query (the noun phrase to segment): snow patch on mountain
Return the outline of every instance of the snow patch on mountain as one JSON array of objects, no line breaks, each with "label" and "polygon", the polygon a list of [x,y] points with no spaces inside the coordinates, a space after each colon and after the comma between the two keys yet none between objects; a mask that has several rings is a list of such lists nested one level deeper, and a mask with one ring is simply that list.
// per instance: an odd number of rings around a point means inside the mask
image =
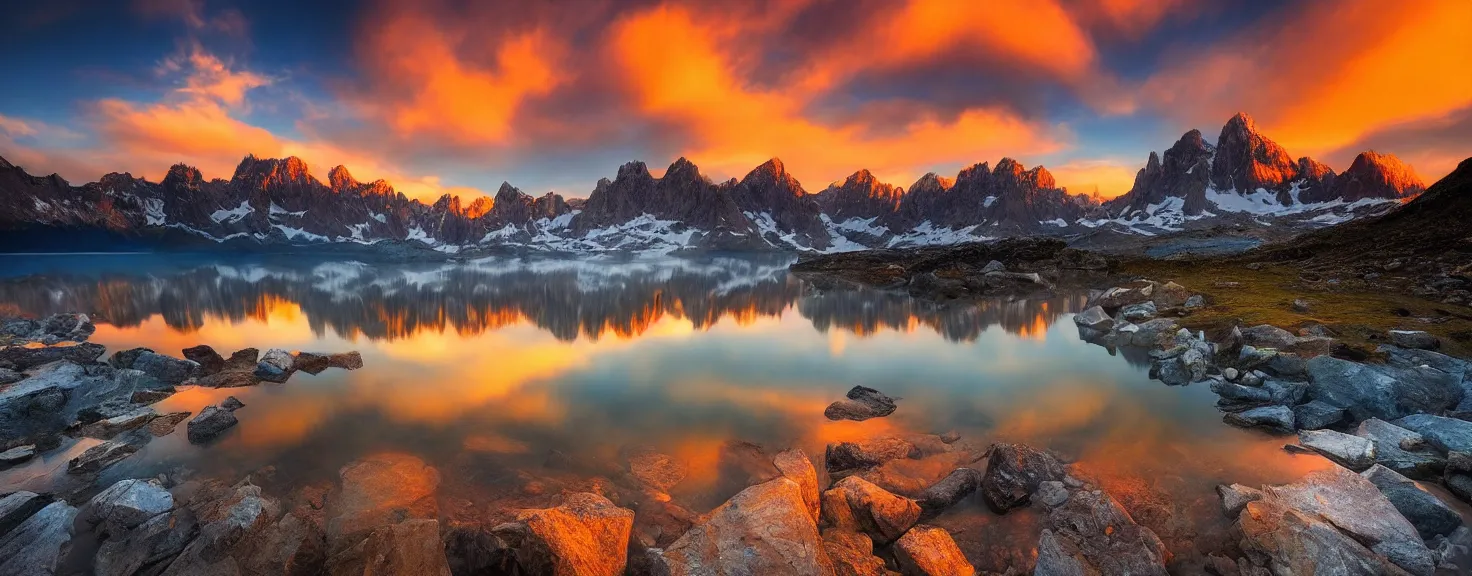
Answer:
[{"label": "snow patch on mountain", "polygon": [[954,244],[987,240],[988,237],[973,234],[980,225],[973,225],[958,229],[939,227],[934,226],[930,221],[926,220],[907,232],[895,236],[888,241],[887,247],[891,248],[934,245]]},{"label": "snow patch on mountain", "polygon": [[229,210],[220,209],[211,214],[210,219],[217,223],[232,223],[237,222],[255,212],[250,205],[248,200],[241,202],[240,206]]},{"label": "snow patch on mountain", "polygon": [[145,216],[146,224],[152,226],[161,226],[165,224],[166,220],[164,211],[165,205],[163,199],[149,198],[144,201]]}]

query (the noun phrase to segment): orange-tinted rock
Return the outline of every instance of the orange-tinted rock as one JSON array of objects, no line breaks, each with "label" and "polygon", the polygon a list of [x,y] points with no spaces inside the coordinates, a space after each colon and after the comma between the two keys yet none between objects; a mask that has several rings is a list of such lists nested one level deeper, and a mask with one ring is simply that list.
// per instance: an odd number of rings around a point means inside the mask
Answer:
[{"label": "orange-tinted rock", "polygon": [[439,533],[439,521],[431,519],[416,519],[374,529],[363,540],[334,558],[328,565],[329,576],[365,576],[388,575],[415,576],[447,576],[451,574]]},{"label": "orange-tinted rock", "polygon": [[356,545],[368,532],[407,520],[420,519],[437,519],[438,509],[436,494],[440,479],[439,472],[417,457],[400,453],[378,453],[349,464],[340,469],[341,489],[333,491],[327,503],[327,536],[330,549],[335,551]]},{"label": "orange-tinted rock", "polygon": [[708,575],[767,574],[834,575],[832,564],[821,544],[818,529],[810,516],[799,485],[786,478],[778,478],[746,489],[711,512],[707,521],[694,527],[664,552],[664,559],[672,576],[697,574]]},{"label": "orange-tinted rock", "polygon": [[911,529],[895,542],[893,549],[896,560],[904,576],[961,576],[974,574],[975,569],[966,559],[950,535],[943,529],[926,525],[918,525]]},{"label": "orange-tinted rock", "polygon": [[512,549],[515,563],[524,573],[560,576],[618,576],[624,573],[627,563],[627,551],[634,520],[634,512],[617,506],[606,498],[593,493],[575,493],[567,496],[563,503],[555,508],[525,511],[518,514],[515,521],[495,528],[494,533]]},{"label": "orange-tinted rock", "polygon": [[[918,521],[922,509],[914,501],[892,494],[877,486],[860,478],[851,476],[842,480],[825,493],[823,500],[825,507],[824,514],[825,524],[847,528],[850,524],[859,531],[866,533],[877,542],[890,542],[901,535]],[[834,508],[831,512],[826,508]]]},{"label": "orange-tinted rock", "polygon": [[773,462],[784,477],[798,484],[810,514],[815,522],[819,521],[820,507],[820,496],[817,473],[808,456],[801,449],[791,449],[778,453]]},{"label": "orange-tinted rock", "polygon": [[1370,198],[1404,198],[1417,195],[1424,191],[1426,186],[1410,167],[1392,154],[1382,154],[1371,150],[1358,155],[1349,168],[1336,178],[1332,187],[1331,197],[1350,202]]},{"label": "orange-tinted rock", "polygon": [[1367,575],[1404,573],[1328,523],[1270,499],[1249,502],[1240,516],[1239,524],[1243,535],[1242,546],[1245,550],[1262,553],[1269,557],[1274,574],[1316,574],[1332,570],[1336,573]]}]

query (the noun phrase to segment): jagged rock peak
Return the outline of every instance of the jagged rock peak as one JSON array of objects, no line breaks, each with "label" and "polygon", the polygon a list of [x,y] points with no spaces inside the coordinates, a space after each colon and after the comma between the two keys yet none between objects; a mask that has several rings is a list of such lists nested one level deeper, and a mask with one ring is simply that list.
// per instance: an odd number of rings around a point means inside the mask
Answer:
[{"label": "jagged rock peak", "polygon": [[1056,178],[1044,166],[1038,165],[1025,173],[1031,183],[1038,188],[1056,188]]},{"label": "jagged rock peak", "polygon": [[786,175],[785,167],[783,163],[779,158],[773,157],[755,169],[753,172],[761,172],[778,176]]},{"label": "jagged rock peak", "polygon": [[854,173],[847,177],[843,183],[845,187],[852,185],[857,185],[865,187],[874,187],[878,182],[872,173],[866,169],[859,169]]},{"label": "jagged rock peak", "polygon": [[165,187],[170,187],[180,185],[187,187],[197,187],[203,180],[202,175],[198,169],[183,163],[177,163],[170,167],[162,182]]},{"label": "jagged rock peak", "polygon": [[983,161],[962,169],[958,174],[954,182],[958,183],[969,182],[979,180],[985,180],[989,178],[991,174],[991,170],[988,163]]},{"label": "jagged rock peak", "polygon": [[921,190],[934,191],[943,191],[948,190],[954,185],[954,181],[950,178],[942,177],[933,172],[929,172],[918,179],[910,188],[910,193],[914,193]]},{"label": "jagged rock peak", "polygon": [[696,165],[685,157],[681,156],[669,166],[664,175],[663,179],[680,180],[702,180],[704,179]]},{"label": "jagged rock peak", "polygon": [[[620,166],[617,172],[616,179],[635,178],[652,178],[645,163],[641,161],[631,161]],[[600,179],[600,188],[602,184],[605,179]]]},{"label": "jagged rock peak", "polygon": [[1425,190],[1425,184],[1415,173],[1411,167],[1392,154],[1382,154],[1372,150],[1359,154],[1348,169],[1334,180],[1334,196],[1350,202],[1367,198],[1404,198],[1416,195]]},{"label": "jagged rock peak", "polygon": [[1148,158],[1147,163],[1144,169],[1148,174],[1160,170],[1161,166],[1160,159],[1155,151],[1151,151]]},{"label": "jagged rock peak", "polygon": [[1325,164],[1306,156],[1298,159],[1297,164],[1298,168],[1296,178],[1303,179],[1321,180],[1328,176],[1334,175],[1333,170]]},{"label": "jagged rock peak", "polygon": [[16,167],[2,156],[0,156],[0,169],[12,169]]},{"label": "jagged rock peak", "polygon": [[506,201],[502,199],[514,199],[529,195],[524,194],[521,190],[513,186],[506,181],[502,181],[495,196],[497,202]]},{"label": "jagged rock peak", "polygon": [[1258,189],[1283,190],[1297,171],[1297,165],[1282,147],[1259,133],[1252,118],[1244,113],[1239,113],[1225,124],[1219,136],[1211,173],[1212,183],[1220,190],[1234,189],[1242,193],[1249,193]]},{"label": "jagged rock peak", "polygon": [[259,187],[282,185],[304,185],[312,183],[316,180],[310,175],[308,165],[298,157],[292,156],[282,159],[261,159],[252,154],[245,157],[237,167],[232,181]]},{"label": "jagged rock peak", "polygon": [[478,196],[466,207],[465,216],[471,219],[478,219],[491,211],[498,202],[493,201],[490,197],[484,196]]},{"label": "jagged rock peak", "polygon": [[1013,177],[1019,177],[1025,172],[1025,168],[1017,161],[1009,157],[1004,157],[998,163],[993,172],[993,176],[1009,175]]},{"label": "jagged rock peak", "polygon": [[330,170],[328,175],[330,187],[335,191],[339,192],[358,187],[359,183],[350,173],[346,167],[342,165],[338,165]]}]

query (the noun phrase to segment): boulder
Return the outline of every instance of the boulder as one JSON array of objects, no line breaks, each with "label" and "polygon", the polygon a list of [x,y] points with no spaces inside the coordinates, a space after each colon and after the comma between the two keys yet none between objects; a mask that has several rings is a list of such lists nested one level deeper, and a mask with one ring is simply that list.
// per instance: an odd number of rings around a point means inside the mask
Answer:
[{"label": "boulder", "polygon": [[1150,300],[1156,286],[1149,282],[1135,282],[1128,286],[1111,288],[1103,292],[1093,303],[1106,309],[1117,309],[1128,305],[1141,303]]},{"label": "boulder", "polygon": [[141,447],[135,439],[128,438],[110,440],[89,448],[67,463],[67,473],[72,474],[83,474],[94,473],[114,464],[137,452]]},{"label": "boulder", "polygon": [[1370,439],[1375,446],[1377,463],[1408,477],[1423,480],[1440,477],[1447,460],[1435,453],[1427,446],[1424,438],[1419,434],[1376,418],[1371,418],[1360,423],[1355,435]]},{"label": "boulder", "polygon": [[198,375],[208,375],[217,373],[224,369],[226,363],[224,358],[210,346],[201,344],[193,347],[183,349],[182,353],[185,359],[194,362],[199,366]]},{"label": "boulder", "polygon": [[1118,314],[1121,319],[1134,323],[1139,323],[1154,318],[1158,313],[1155,303],[1151,301],[1131,305],[1121,308]]},{"label": "boulder", "polygon": [[1393,424],[1421,435],[1430,444],[1440,450],[1447,452],[1472,452],[1472,422],[1427,414],[1414,414],[1391,422]]},{"label": "boulder", "polygon": [[[330,559],[327,572],[330,576],[370,576],[383,575],[452,576],[440,538],[439,521],[431,519],[413,519],[375,529],[350,549]],[[548,572],[547,574],[572,574],[568,572]]]},{"label": "boulder", "polygon": [[0,576],[49,576],[57,574],[71,539],[71,530],[77,510],[63,501],[55,501],[42,508],[0,538]]},{"label": "boulder", "polygon": [[79,521],[107,535],[120,536],[148,520],[173,509],[174,500],[170,492],[155,483],[138,479],[127,479],[116,482],[92,498],[79,515]]},{"label": "boulder", "polygon": [[983,474],[978,470],[963,467],[955,469],[944,478],[928,487],[919,495],[917,502],[923,511],[929,513],[935,513],[946,509],[958,503],[978,490],[982,482]]},{"label": "boulder", "polygon": [[1375,464],[1375,445],[1368,439],[1331,430],[1305,430],[1298,433],[1301,444],[1339,464],[1356,471],[1364,470]]},{"label": "boulder", "polygon": [[1439,573],[1460,574],[1472,573],[1472,528],[1462,526],[1453,531],[1450,535],[1444,537],[1438,536],[1429,543],[1437,560]]},{"label": "boulder", "polygon": [[105,346],[89,342],[72,345],[49,346],[41,347],[11,346],[0,348],[0,366],[18,371],[26,371],[42,365],[63,360],[84,364],[95,362],[105,351]]},{"label": "boulder", "polygon": [[1213,380],[1210,385],[1211,391],[1217,394],[1223,399],[1235,404],[1262,404],[1271,403],[1273,399],[1271,391],[1258,387],[1253,387],[1221,380]]},{"label": "boulder", "polygon": [[808,514],[801,487],[787,478],[779,478],[745,489],[711,512],[706,521],[695,526],[664,551],[663,558],[671,576],[769,574],[824,575],[833,573],[832,564],[821,544],[817,527]]},{"label": "boulder", "polygon": [[1239,524],[1243,537],[1240,544],[1245,551],[1267,558],[1269,568],[1273,574],[1311,575],[1324,573],[1320,568],[1331,569],[1333,574],[1348,576],[1377,576],[1397,573],[1398,569],[1329,523],[1312,514],[1307,514],[1275,500],[1266,499],[1248,503],[1241,514]]},{"label": "boulder", "polygon": [[159,564],[181,553],[198,533],[199,527],[194,514],[186,508],[154,516],[123,535],[110,537],[98,549],[93,560],[94,570],[97,576],[131,576],[138,573],[145,566]]},{"label": "boulder", "polygon": [[[823,494],[825,524],[855,529],[868,535],[877,543],[887,543],[896,539],[917,522],[921,513],[920,507],[913,501],[893,494],[859,477],[850,476],[837,483]],[[854,526],[847,526],[849,517],[854,521]]]},{"label": "boulder", "polygon": [[1189,297],[1183,302],[1183,307],[1189,310],[1199,309],[1205,307],[1206,303],[1204,297],[1198,294]]},{"label": "boulder", "polygon": [[1423,540],[1430,540],[1438,535],[1447,535],[1463,524],[1461,517],[1439,498],[1417,486],[1415,482],[1386,467],[1377,464],[1362,473],[1415,528]]},{"label": "boulder", "polygon": [[1280,350],[1286,350],[1292,348],[1297,343],[1297,336],[1286,330],[1271,325],[1264,324],[1242,329],[1243,342],[1248,345],[1260,348],[1270,348]]},{"label": "boulder", "polygon": [[835,574],[847,576],[889,576],[884,560],[874,555],[872,542],[865,536],[856,533],[830,530],[824,530],[822,546],[832,564]]},{"label": "boulder", "polygon": [[1436,412],[1455,404],[1462,394],[1460,384],[1434,374],[1407,373],[1400,379],[1366,365],[1327,356],[1320,356],[1309,360],[1306,367],[1309,383],[1308,396],[1342,408],[1357,420],[1363,420],[1371,417],[1390,420],[1417,413]]},{"label": "boulder", "polygon": [[1084,567],[1084,562],[1079,558],[1071,553],[1064,550],[1051,530],[1044,528],[1039,539],[1033,576],[1089,576]]},{"label": "boulder", "polygon": [[151,352],[143,352],[136,357],[130,368],[144,373],[167,385],[177,385],[195,376],[201,367],[194,361],[175,358]]},{"label": "boulder", "polygon": [[259,351],[255,348],[246,348],[234,352],[225,362],[224,370],[235,371],[243,371],[247,372],[252,371],[257,367],[259,356]]},{"label": "boulder", "polygon": [[893,550],[897,565],[904,576],[944,576],[973,574],[976,570],[966,559],[948,532],[940,528],[927,525],[917,525],[907,532],[894,543]]},{"label": "boulder", "polygon": [[874,389],[861,386],[854,386],[847,394],[845,399],[834,402],[825,409],[824,414],[829,420],[847,420],[862,421],[867,419],[887,416],[893,413],[897,407],[895,400]]},{"label": "boulder", "polygon": [[1041,482],[1052,480],[1061,480],[1064,474],[1061,463],[1051,454],[1022,444],[995,443],[988,450],[988,465],[980,486],[983,497],[993,509],[1002,512],[1027,504]]},{"label": "boulder", "polygon": [[1099,306],[1092,306],[1079,313],[1074,316],[1074,321],[1078,326],[1102,332],[1106,332],[1113,329],[1115,322],[1103,308]]},{"label": "boulder", "polygon": [[1239,484],[1234,484],[1228,485],[1217,485],[1216,490],[1222,501],[1223,513],[1230,518],[1236,518],[1249,502],[1257,501],[1264,497],[1264,493],[1260,490]]},{"label": "boulder", "polygon": [[617,506],[602,496],[590,493],[574,493],[566,496],[562,504],[554,508],[524,511],[517,515],[515,521],[494,528],[492,532],[510,547],[514,564],[522,573],[561,576],[620,576],[625,572],[629,539],[634,521],[634,512]]},{"label": "boulder", "polygon": [[355,545],[373,530],[403,521],[417,519],[438,519],[436,492],[440,479],[439,472],[415,456],[399,453],[377,453],[347,464],[340,469],[341,488],[331,493],[325,506],[326,534],[329,550],[335,552]]},{"label": "boulder", "polygon": [[844,442],[829,444],[825,451],[825,464],[831,476],[878,466],[891,460],[906,458],[919,458],[922,452],[913,444],[903,439],[892,437],[884,437],[856,442]]},{"label": "boulder", "polygon": [[1175,321],[1167,318],[1157,318],[1138,324],[1132,324],[1138,328],[1130,337],[1128,343],[1134,346],[1153,348],[1165,347],[1171,345],[1175,334],[1180,329]]},{"label": "boulder", "polygon": [[294,355],[292,366],[297,371],[303,372],[314,375],[319,374],[331,366],[327,355],[307,352],[300,352]]},{"label": "boulder", "polygon": [[0,498],[0,538],[2,538],[17,526],[36,512],[52,502],[52,498],[25,491],[17,491]]},{"label": "boulder", "polygon": [[27,461],[36,455],[36,445],[20,445],[6,450],[0,453],[0,465],[8,466]]},{"label": "boulder", "polygon": [[113,367],[119,369],[131,369],[136,358],[140,355],[146,352],[154,352],[149,348],[139,347],[115,352],[108,358],[107,363]]},{"label": "boulder", "polygon": [[1340,422],[1344,416],[1344,410],[1340,408],[1319,400],[1315,400],[1305,404],[1299,405],[1292,408],[1294,414],[1296,427],[1303,430],[1316,430],[1330,427]]},{"label": "boulder", "polygon": [[1428,350],[1434,350],[1440,347],[1440,340],[1436,337],[1424,331],[1412,330],[1390,330],[1388,334],[1390,341],[1395,345],[1404,348]]},{"label": "boulder", "polygon": [[198,444],[209,442],[239,422],[232,412],[234,411],[215,405],[210,405],[201,410],[199,414],[188,421],[187,428],[188,439],[191,443]]},{"label": "boulder", "polygon": [[1152,296],[1153,303],[1160,308],[1165,309],[1181,307],[1185,306],[1190,297],[1190,292],[1183,286],[1172,281],[1156,288]]},{"label": "boulder", "polygon": [[[1371,482],[1362,476],[1337,466],[1307,474],[1300,482],[1278,486],[1267,486],[1264,491],[1273,500],[1307,514],[1317,515],[1357,541],[1367,543],[1371,550],[1412,574],[1429,575],[1434,570],[1431,555],[1415,528]],[[1246,518],[1252,514],[1254,506],[1264,501],[1249,504],[1242,517],[1245,531]]]},{"label": "boulder", "polygon": [[783,477],[793,481],[799,485],[804,500],[815,522],[819,521],[821,497],[817,472],[808,456],[800,449],[795,448],[780,452],[774,457],[773,462]]},{"label": "boulder", "polygon": [[1224,416],[1224,421],[1230,424],[1241,427],[1259,427],[1282,433],[1292,433],[1295,429],[1294,414],[1290,409],[1284,406],[1275,405],[1249,409],[1238,413],[1229,413]]},{"label": "boulder", "polygon": [[240,400],[233,396],[229,396],[219,404],[221,409],[233,412],[245,406]]},{"label": "boulder", "polygon": [[81,427],[78,432],[83,436],[100,439],[110,439],[124,432],[140,428],[147,425],[159,415],[154,409],[144,406],[127,413],[97,421]]},{"label": "boulder", "polygon": [[1153,531],[1136,523],[1120,504],[1107,494],[1098,490],[1079,490],[1072,493],[1065,503],[1049,510],[1046,526],[1052,532],[1062,553],[1052,558],[1071,558],[1083,565],[1087,574],[1116,574],[1167,575],[1165,564],[1172,557]]},{"label": "boulder", "polygon": [[25,374],[12,369],[0,367],[0,386],[4,386],[18,382],[26,378]]},{"label": "boulder", "polygon": [[294,370],[295,357],[289,352],[283,349],[274,348],[267,351],[261,358],[257,364],[253,375],[260,380],[277,383],[285,382]]},{"label": "boulder", "polygon": [[344,353],[335,353],[327,355],[327,362],[328,366],[347,370],[356,370],[362,368],[364,364],[361,355],[358,351],[352,351]]}]

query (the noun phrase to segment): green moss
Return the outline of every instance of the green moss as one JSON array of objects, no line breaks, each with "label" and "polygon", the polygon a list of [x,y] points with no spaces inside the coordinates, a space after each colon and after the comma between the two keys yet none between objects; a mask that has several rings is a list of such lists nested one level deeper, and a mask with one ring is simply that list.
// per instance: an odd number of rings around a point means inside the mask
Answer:
[{"label": "green moss", "polygon": [[[1292,266],[1266,264],[1255,271],[1238,262],[1189,262],[1154,260],[1133,260],[1122,263],[1120,272],[1162,282],[1173,281],[1206,298],[1208,306],[1180,320],[1182,325],[1193,330],[1203,330],[1213,337],[1219,337],[1236,325],[1247,326],[1268,324],[1294,331],[1315,323],[1328,327],[1342,343],[1371,355],[1378,345],[1386,342],[1386,331],[1393,329],[1425,330],[1442,340],[1440,352],[1461,357],[1472,357],[1472,317],[1457,307],[1385,289],[1375,289],[1361,284],[1339,287],[1314,279],[1306,279]],[[1302,299],[1310,305],[1307,311],[1299,312],[1293,308],[1294,299]],[[1419,318],[1433,318],[1435,322],[1422,322]]]}]

